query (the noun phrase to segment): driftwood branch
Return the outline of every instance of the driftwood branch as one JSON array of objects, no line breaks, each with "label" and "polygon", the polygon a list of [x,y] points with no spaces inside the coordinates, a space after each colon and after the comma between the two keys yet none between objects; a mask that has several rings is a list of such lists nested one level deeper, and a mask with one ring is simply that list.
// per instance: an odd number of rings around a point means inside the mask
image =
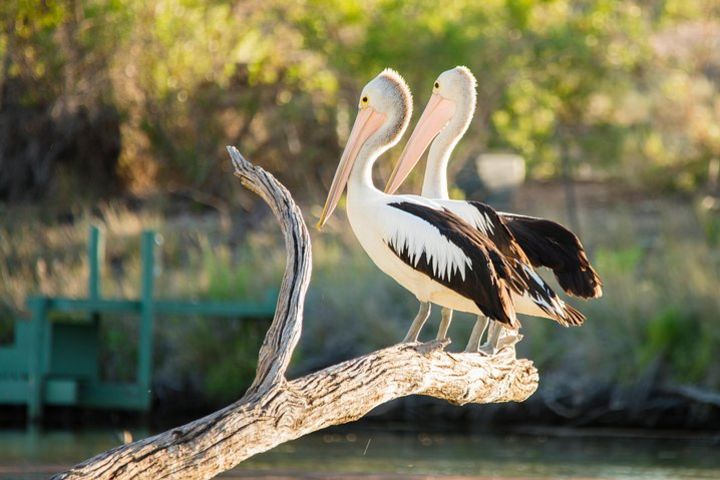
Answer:
[{"label": "driftwood branch", "polygon": [[57,479],[210,478],[233,467],[245,459],[285,442],[332,425],[343,424],[360,418],[375,407],[393,399],[414,394],[433,396],[457,404],[523,401],[537,389],[538,375],[531,361],[515,358],[514,349],[509,347],[492,357],[469,353],[448,353],[443,342],[398,344],[334,366],[292,381],[286,381],[284,374],[301,331],[304,298],[311,272],[310,240],[300,211],[285,188],[271,175],[248,162],[231,146],[229,151],[242,184],[259,194],[271,207],[285,235],[288,260],[275,316],[260,352],[256,378],[248,392],[242,399],[208,416],[164,433],[104,452],[55,477]]},{"label": "driftwood branch", "polygon": [[279,223],[284,236],[287,255],[286,265],[273,321],[267,333],[260,350],[256,375],[255,379],[245,396],[275,388],[282,388],[285,379],[284,375],[301,333],[304,303],[305,296],[310,280],[312,266],[310,238],[300,210],[287,189],[269,173],[247,161],[235,147],[227,147],[235,169],[235,173],[245,187],[259,195],[270,207]]}]

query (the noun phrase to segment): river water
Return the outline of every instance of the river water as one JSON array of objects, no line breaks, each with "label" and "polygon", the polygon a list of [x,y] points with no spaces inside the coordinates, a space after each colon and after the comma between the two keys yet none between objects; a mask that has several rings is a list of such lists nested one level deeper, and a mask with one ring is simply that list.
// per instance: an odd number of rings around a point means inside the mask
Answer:
[{"label": "river water", "polygon": [[[599,478],[629,479],[720,479],[720,437],[673,434],[662,437],[644,432],[606,432],[568,431],[543,434],[464,435],[431,433],[394,433],[363,429],[350,429],[309,435],[248,460],[221,478],[287,479],[291,478],[318,479],[344,478],[351,479],[389,479],[412,478],[478,479]],[[0,479],[40,479],[120,443],[122,439],[139,438],[148,433],[143,431],[122,432],[113,430],[81,431],[0,431]]]}]

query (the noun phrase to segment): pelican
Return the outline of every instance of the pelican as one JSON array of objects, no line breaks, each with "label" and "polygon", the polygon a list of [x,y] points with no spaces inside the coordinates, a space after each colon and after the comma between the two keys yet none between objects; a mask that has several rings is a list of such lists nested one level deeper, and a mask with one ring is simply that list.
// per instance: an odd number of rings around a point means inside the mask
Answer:
[{"label": "pelican", "polygon": [[403,341],[415,341],[430,312],[430,304],[434,303],[442,307],[488,317],[514,330],[520,328],[513,305],[521,299],[529,298],[538,311],[549,311],[548,316],[564,324],[582,323],[583,316],[570,308],[559,308],[555,295],[538,276],[515,261],[505,257],[490,241],[470,225],[435,201],[415,195],[389,195],[374,187],[371,168],[379,157],[398,142],[407,127],[412,109],[411,94],[405,82],[397,72],[387,68],[364,87],[359,102],[359,111],[334,177],[318,225],[321,229],[335,209],[347,184],[347,213],[351,228],[365,251],[380,269],[416,296],[422,305]]},{"label": "pelican", "polygon": [[[472,225],[504,254],[522,262],[530,272],[530,267],[551,267],[562,289],[571,295],[585,298],[594,298],[602,295],[601,281],[591,266],[580,241],[573,233],[558,223],[545,219],[499,212],[480,202],[449,200],[447,184],[447,164],[457,143],[467,130],[475,111],[476,101],[476,79],[467,67],[456,67],[441,74],[434,83],[432,95],[387,184],[386,192],[390,194],[395,192],[430,145],[421,195],[434,201],[459,216]],[[494,349],[499,337],[499,325],[493,322],[488,334],[488,341],[484,348]],[[487,325],[487,319],[478,318],[471,337],[471,342],[479,341]],[[444,308],[438,338],[444,338],[453,312]],[[518,313],[537,315],[535,307],[527,302],[515,306]],[[558,305],[563,306],[562,301],[557,298]]]}]

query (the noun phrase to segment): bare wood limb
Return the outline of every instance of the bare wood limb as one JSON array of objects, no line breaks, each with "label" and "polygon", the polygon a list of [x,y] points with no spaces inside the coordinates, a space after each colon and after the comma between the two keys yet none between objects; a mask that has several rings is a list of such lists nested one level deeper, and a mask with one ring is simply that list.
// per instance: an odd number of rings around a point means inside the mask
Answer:
[{"label": "bare wood limb", "polygon": [[447,343],[442,342],[399,344],[353,359],[289,382],[285,380],[284,373],[300,333],[304,298],[310,275],[310,240],[299,210],[286,190],[271,175],[245,161],[235,148],[229,148],[236,170],[244,185],[257,193],[270,204],[283,229],[288,249],[288,262],[275,318],[261,349],[257,375],[250,392],[237,402],[201,419],[152,437],[119,447],[98,455],[66,472],[56,475],[54,479],[210,478],[233,467],[245,459],[285,442],[332,425],[343,424],[360,418],[372,409],[390,400],[414,394],[428,395],[457,404],[523,401],[533,394],[538,384],[538,374],[531,361],[515,358],[514,348],[509,347],[492,357],[468,353],[450,353],[443,350]]},{"label": "bare wood limb", "polygon": [[100,455],[58,478],[70,479],[81,478],[209,478],[233,467],[245,459],[282,443],[329,426],[346,423],[359,419],[372,409],[390,400],[413,394],[422,394],[444,399],[456,404],[523,401],[536,390],[538,379],[537,372],[529,360],[516,360],[510,350],[491,358],[476,354],[461,353],[451,354],[439,348],[428,348],[428,344],[400,344],[328,368],[287,383],[285,387],[241,401],[205,418],[145,440]]},{"label": "bare wood limb", "polygon": [[258,195],[269,205],[279,223],[284,236],[287,255],[286,266],[273,321],[266,335],[259,354],[258,365],[255,379],[245,396],[276,387],[282,387],[285,372],[301,333],[304,303],[305,297],[310,280],[312,266],[310,238],[300,210],[285,187],[266,171],[253,165],[245,159],[235,147],[227,147],[235,169],[235,174],[244,186]]}]

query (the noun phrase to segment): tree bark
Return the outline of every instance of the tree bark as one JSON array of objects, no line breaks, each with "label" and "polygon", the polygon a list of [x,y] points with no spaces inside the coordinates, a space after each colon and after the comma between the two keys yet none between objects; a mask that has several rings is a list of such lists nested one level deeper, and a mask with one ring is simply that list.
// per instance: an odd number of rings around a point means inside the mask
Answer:
[{"label": "tree bark", "polygon": [[300,212],[285,188],[270,175],[246,161],[235,148],[228,147],[238,175],[245,186],[256,192],[270,205],[284,232],[288,254],[287,266],[274,319],[261,349],[256,379],[244,397],[233,404],[203,418],[154,436],[104,452],[53,478],[57,479],[210,478],[235,466],[245,459],[285,442],[324,428],[357,420],[375,407],[393,399],[415,394],[428,395],[456,404],[524,401],[537,389],[538,374],[531,361],[515,358],[514,347],[507,347],[492,358],[475,353],[450,353],[443,350],[448,342],[399,344],[341,363],[292,381],[286,381],[284,374],[300,334],[304,299],[311,272],[310,239]]}]

